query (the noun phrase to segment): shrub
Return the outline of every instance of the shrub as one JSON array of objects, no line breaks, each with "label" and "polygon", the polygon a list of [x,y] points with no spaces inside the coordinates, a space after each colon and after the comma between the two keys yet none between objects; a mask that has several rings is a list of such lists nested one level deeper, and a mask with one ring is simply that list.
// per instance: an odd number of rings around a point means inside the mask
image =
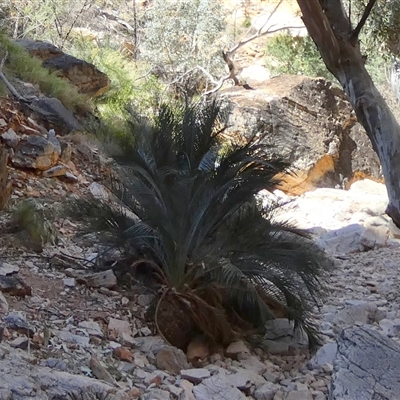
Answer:
[{"label": "shrub", "polygon": [[298,74],[315,77],[324,77],[331,80],[336,80],[333,76],[327,69],[313,41],[309,36],[293,36],[288,32],[279,34],[268,40],[266,48],[266,67],[274,74]]},{"label": "shrub", "polygon": [[123,250],[126,267],[143,274],[160,289],[152,310],[152,316],[160,333],[173,345],[184,349],[194,334],[203,333],[212,341],[227,344],[237,336],[256,332],[264,332],[264,321],[280,316],[294,320],[296,328],[307,331],[311,345],[316,344],[316,333],[309,317],[312,306],[316,304],[322,289],[321,279],[327,263],[322,253],[317,250],[304,232],[286,223],[277,222],[273,217],[276,204],[261,208],[254,196],[262,189],[271,189],[278,183],[274,175],[288,166],[280,160],[271,160],[265,147],[256,137],[226,146],[220,152],[225,118],[215,103],[210,105],[191,107],[181,110],[181,119],[167,107],[161,107],[154,125],[135,131],[135,146],[123,163],[124,174],[121,182],[110,185],[118,202],[93,199],[78,202],[74,212],[93,229],[101,234],[102,242]]}]

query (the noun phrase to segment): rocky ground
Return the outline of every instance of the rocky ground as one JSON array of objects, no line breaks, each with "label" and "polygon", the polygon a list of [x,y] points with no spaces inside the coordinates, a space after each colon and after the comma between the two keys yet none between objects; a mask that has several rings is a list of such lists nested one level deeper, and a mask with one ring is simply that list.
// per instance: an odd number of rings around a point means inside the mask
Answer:
[{"label": "rocky ground", "polygon": [[[367,180],[354,183],[349,191],[334,189],[318,189],[291,200],[278,218],[288,219],[314,233],[319,245],[325,248],[335,262],[329,278],[329,291],[320,311],[316,310],[315,319],[325,344],[312,358],[306,349],[304,337],[293,335],[292,327],[284,320],[272,321],[264,344],[232,343],[228,348],[212,352],[200,338],[192,342],[186,354],[164,342],[143,316],[155,294],[136,283],[129,291],[118,288],[112,270],[92,275],[88,267],[101,250],[92,235],[76,236],[78,221],[72,221],[56,213],[52,225],[53,239],[43,246],[41,254],[29,248],[31,242],[15,229],[11,211],[1,214],[0,303],[1,324],[0,371],[5,378],[0,381],[0,399],[92,398],[209,400],[264,399],[320,400],[328,398],[333,373],[339,375],[334,366],[337,355],[337,339],[345,326],[368,327],[397,342],[400,338],[400,308],[397,300],[399,285],[400,252],[398,231],[383,213],[387,200],[384,185]],[[9,211],[23,198],[40,198],[43,208],[60,209],[73,196],[103,193],[102,182],[110,173],[107,160],[93,143],[89,146],[78,136],[54,137],[50,135],[43,144],[53,157],[64,149],[69,147],[68,160],[56,161],[65,168],[59,177],[44,173],[39,168],[46,160],[41,152],[30,155],[37,169],[21,169],[18,161],[10,167],[10,174],[16,185],[10,204]],[[5,140],[17,140],[14,155],[18,153],[18,143],[40,133],[28,131],[28,122],[21,115],[19,124],[15,123],[13,133],[4,128]],[[289,200],[284,194],[276,191],[276,196]]]}]

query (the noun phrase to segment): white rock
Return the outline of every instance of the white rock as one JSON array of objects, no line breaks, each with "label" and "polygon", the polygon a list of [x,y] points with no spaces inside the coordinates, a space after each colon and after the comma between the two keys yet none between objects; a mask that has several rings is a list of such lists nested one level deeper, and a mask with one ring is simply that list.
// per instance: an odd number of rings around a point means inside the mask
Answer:
[{"label": "white rock", "polygon": [[237,400],[246,400],[246,398],[242,392],[238,389],[229,384],[225,379],[218,375],[216,375],[204,380],[203,382],[193,388],[193,390],[196,400]]},{"label": "white rock", "polygon": [[204,368],[194,368],[190,369],[182,370],[180,372],[181,377],[195,384],[199,383],[205,379],[210,377],[210,371]]},{"label": "white rock", "polygon": [[259,387],[254,393],[253,397],[257,400],[270,400],[274,399],[275,394],[277,393],[279,389],[279,385],[276,385],[272,383],[268,382]]}]

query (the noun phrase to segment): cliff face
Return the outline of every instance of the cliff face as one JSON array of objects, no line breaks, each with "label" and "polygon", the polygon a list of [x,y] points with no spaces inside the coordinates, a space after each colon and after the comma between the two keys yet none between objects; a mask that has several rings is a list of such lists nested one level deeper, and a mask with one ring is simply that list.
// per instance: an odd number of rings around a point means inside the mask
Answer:
[{"label": "cliff face", "polygon": [[381,179],[380,163],[365,133],[352,114],[352,109],[343,91],[330,82],[320,78],[313,79],[304,77],[287,75],[274,78],[247,90],[242,87],[235,87],[222,91],[220,95],[224,102],[232,111],[230,116],[228,133],[233,137],[239,133],[251,135],[260,134],[265,135],[265,143],[270,146],[272,153],[282,157],[292,163],[296,175],[285,176],[284,190],[293,194],[299,194],[317,187],[345,187],[347,183],[355,178],[367,176],[377,180]]}]

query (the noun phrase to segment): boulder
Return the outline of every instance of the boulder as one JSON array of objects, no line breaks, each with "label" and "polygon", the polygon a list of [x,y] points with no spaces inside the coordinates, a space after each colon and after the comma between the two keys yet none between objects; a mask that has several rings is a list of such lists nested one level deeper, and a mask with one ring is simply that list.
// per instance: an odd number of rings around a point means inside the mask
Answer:
[{"label": "boulder", "polygon": [[283,190],[292,194],[300,194],[318,187],[328,187],[345,186],[347,181],[361,177],[370,176],[376,179],[381,179],[380,163],[367,136],[352,114],[352,109],[344,92],[330,82],[322,78],[311,79],[306,77],[283,75],[252,86],[253,90],[246,90],[242,87],[233,87],[220,92],[222,101],[231,111],[227,133],[233,138],[244,133],[249,136],[256,135],[265,135],[265,143],[271,147],[271,153],[292,163],[297,175],[284,176]]},{"label": "boulder", "polygon": [[41,41],[36,41],[27,39],[15,40],[15,43],[23,47],[32,55],[43,60],[43,66],[55,72],[60,76],[64,78],[77,87],[79,93],[94,97],[102,94],[109,89],[110,81],[106,74],[100,71],[92,64],[67,54],[66,54],[52,44]]},{"label": "boulder", "polygon": [[339,336],[338,345],[338,349],[333,366],[333,373],[329,400],[352,400],[395,399],[399,398],[400,388],[400,383],[398,376],[400,365],[400,345],[376,331],[363,328],[355,328],[351,327],[343,330]]},{"label": "boulder", "polygon": [[14,153],[11,157],[11,162],[15,167],[22,168],[29,168],[44,171],[56,165],[60,155],[59,149],[57,149],[51,141],[41,136],[33,135],[21,138],[16,148]]}]

